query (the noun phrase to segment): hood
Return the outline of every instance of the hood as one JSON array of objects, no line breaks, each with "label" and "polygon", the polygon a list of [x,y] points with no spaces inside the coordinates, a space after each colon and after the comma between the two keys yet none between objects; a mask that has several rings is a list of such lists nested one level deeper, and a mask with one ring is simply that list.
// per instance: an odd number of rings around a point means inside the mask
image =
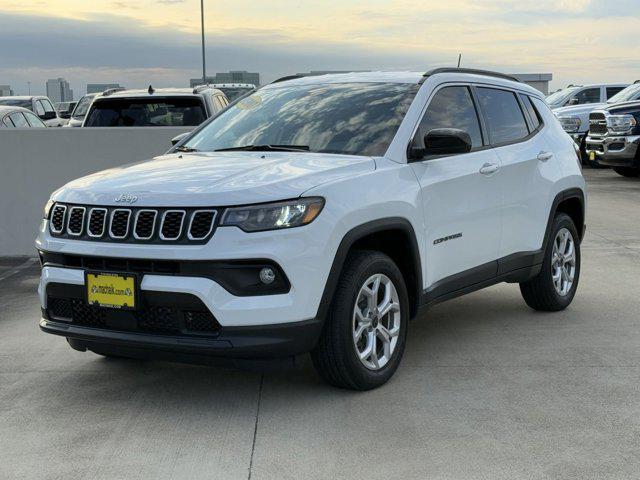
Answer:
[{"label": "hood", "polygon": [[563,107],[553,109],[553,113],[557,116],[577,116],[588,115],[591,111],[605,107],[608,104],[604,103],[593,103],[589,104],[575,105]]},{"label": "hood", "polygon": [[348,176],[356,175],[375,170],[375,161],[370,157],[299,152],[196,152],[169,154],[147,161],[103,171],[72,181],[54,193],[52,198],[56,201],[94,205],[118,205],[115,199],[123,195],[137,197],[135,206],[223,206],[256,203],[296,198],[311,188]]}]

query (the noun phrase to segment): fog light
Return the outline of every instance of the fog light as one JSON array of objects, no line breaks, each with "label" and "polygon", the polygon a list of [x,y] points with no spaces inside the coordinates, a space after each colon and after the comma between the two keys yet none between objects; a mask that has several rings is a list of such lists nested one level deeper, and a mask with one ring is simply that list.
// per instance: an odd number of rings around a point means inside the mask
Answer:
[{"label": "fog light", "polygon": [[263,267],[265,268],[262,268],[259,274],[260,279],[263,284],[268,285],[274,282],[276,276],[275,272],[272,268],[268,267]]}]

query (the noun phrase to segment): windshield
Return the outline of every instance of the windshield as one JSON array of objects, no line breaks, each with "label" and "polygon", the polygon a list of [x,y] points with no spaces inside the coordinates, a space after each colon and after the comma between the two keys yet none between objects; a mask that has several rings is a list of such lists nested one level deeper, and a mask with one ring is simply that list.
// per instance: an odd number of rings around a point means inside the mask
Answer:
[{"label": "windshield", "polygon": [[546,97],[546,103],[549,105],[561,105],[565,103],[573,93],[577,92],[581,87],[570,87],[556,92]]},{"label": "windshield", "polygon": [[640,98],[640,83],[635,83],[630,85],[606,101],[611,104],[633,100]]},{"label": "windshield", "polygon": [[72,113],[72,117],[77,118],[81,118],[85,116],[90,105],[94,97],[89,95],[85,95],[80,99]]},{"label": "windshield", "polygon": [[246,93],[255,90],[255,88],[245,87],[222,87],[217,89],[221,90],[224,93],[230,103],[232,102]]},{"label": "windshield", "polygon": [[374,83],[340,83],[342,84],[287,85],[260,90],[232,105],[186,143],[185,147],[200,150],[211,151],[251,145],[276,145],[299,146],[311,152],[380,156],[385,153],[395,134],[419,87],[414,84]]},{"label": "windshield", "polygon": [[91,127],[175,126],[197,126],[206,119],[204,108],[200,97],[187,97],[165,98],[151,97],[153,98],[124,98],[102,99],[96,100],[92,105],[84,126]]},{"label": "windshield", "polygon": [[31,110],[32,106],[31,101],[29,100],[20,100],[8,98],[0,98],[0,105],[17,106],[29,109]]}]

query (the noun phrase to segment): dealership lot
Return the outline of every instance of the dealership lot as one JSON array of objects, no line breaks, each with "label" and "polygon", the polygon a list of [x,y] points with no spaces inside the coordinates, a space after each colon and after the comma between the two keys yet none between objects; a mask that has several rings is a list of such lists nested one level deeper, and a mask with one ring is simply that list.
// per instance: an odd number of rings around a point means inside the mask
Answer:
[{"label": "dealership lot", "polygon": [[499,285],[435,307],[411,326],[405,358],[395,377],[380,389],[362,394],[334,389],[321,382],[308,363],[300,371],[265,374],[167,363],[112,360],[71,350],[63,339],[46,336],[38,331],[37,266],[20,258],[0,260],[0,478],[222,478],[282,479],[315,478],[563,478],[632,478],[640,468],[640,287],[640,179],[623,178],[608,170],[585,170],[590,194],[580,287],[574,303],[564,312],[546,315],[526,308],[516,285]]}]

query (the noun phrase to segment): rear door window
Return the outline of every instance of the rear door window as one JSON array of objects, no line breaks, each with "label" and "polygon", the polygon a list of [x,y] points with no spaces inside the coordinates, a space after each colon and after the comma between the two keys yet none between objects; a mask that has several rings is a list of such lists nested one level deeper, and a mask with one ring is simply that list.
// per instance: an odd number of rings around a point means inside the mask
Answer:
[{"label": "rear door window", "polygon": [[482,87],[478,87],[477,92],[478,98],[486,121],[490,139],[491,145],[497,145],[514,142],[521,140],[528,136],[529,132],[525,118],[516,97],[514,92],[504,90]]},{"label": "rear door window", "polygon": [[606,87],[606,98],[609,99],[613,96],[620,92],[620,91],[624,90],[625,87]]},{"label": "rear door window", "polygon": [[46,126],[37,116],[30,112],[22,112],[23,114],[26,118],[31,127],[40,128],[45,128]]},{"label": "rear door window", "polygon": [[202,100],[198,97],[154,98],[118,98],[97,100],[91,105],[84,127],[128,127],[139,126],[143,127],[154,126],[196,126],[203,122],[206,118]]},{"label": "rear door window", "polygon": [[26,119],[21,112],[15,112],[9,115],[11,119],[16,128],[26,128],[30,127]]},{"label": "rear door window", "polygon": [[3,119],[3,123],[6,127],[10,128],[14,128],[15,126],[11,120],[9,115],[6,115]]}]

